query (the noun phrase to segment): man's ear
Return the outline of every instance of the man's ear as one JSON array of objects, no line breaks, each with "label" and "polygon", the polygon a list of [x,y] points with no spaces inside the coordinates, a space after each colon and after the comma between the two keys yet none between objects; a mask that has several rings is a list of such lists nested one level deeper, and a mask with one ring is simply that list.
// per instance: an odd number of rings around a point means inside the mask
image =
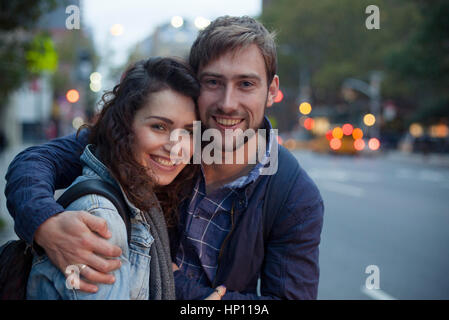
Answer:
[{"label": "man's ear", "polygon": [[267,107],[271,107],[272,106],[277,95],[279,91],[279,77],[276,75],[275,75],[268,89],[267,106]]}]

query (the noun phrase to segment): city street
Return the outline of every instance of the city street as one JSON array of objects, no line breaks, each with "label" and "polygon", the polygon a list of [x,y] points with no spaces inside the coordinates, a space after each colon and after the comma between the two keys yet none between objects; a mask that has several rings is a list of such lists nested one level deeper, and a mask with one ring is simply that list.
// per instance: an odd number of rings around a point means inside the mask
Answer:
[{"label": "city street", "polygon": [[[449,299],[449,281],[447,274],[449,267],[449,256],[448,252],[449,236],[448,228],[449,224],[449,165],[425,164],[416,156],[412,158],[382,156],[375,158],[336,156],[316,154],[306,151],[295,151],[294,154],[319,187],[325,203],[325,218],[320,249],[320,262],[321,272],[319,292],[319,299]],[[371,265],[378,266],[380,274],[380,290],[364,290],[366,280],[369,276],[364,270]],[[1,177],[1,209],[3,218],[7,216],[4,195],[4,177],[9,160],[21,149],[3,155],[0,169]],[[12,220],[7,218],[8,227],[0,231],[0,243],[14,236],[12,229]]]},{"label": "city street", "polygon": [[[449,256],[448,252],[449,236],[448,228],[449,224],[449,168],[445,166],[430,166],[389,157],[369,158],[356,158],[340,156],[319,155],[306,152],[294,152],[299,161],[318,185],[325,203],[325,216],[320,253],[321,274],[319,292],[319,299],[449,299],[449,281],[447,274],[449,267]],[[380,272],[380,290],[364,290],[366,279],[371,275],[364,273],[368,265],[377,265]]]}]

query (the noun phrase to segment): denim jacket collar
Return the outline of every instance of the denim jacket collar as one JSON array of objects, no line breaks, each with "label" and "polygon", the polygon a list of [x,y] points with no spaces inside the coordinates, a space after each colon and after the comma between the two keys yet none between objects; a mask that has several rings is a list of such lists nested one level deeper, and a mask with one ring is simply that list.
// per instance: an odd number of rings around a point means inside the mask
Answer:
[{"label": "denim jacket collar", "polygon": [[131,218],[135,218],[142,211],[134,206],[128,199],[122,187],[118,181],[114,179],[108,168],[96,157],[95,152],[95,145],[89,144],[85,149],[83,153],[80,158],[81,161],[84,165],[83,171],[87,170],[91,170],[95,174],[103,180],[112,184],[117,187],[121,190],[124,197],[125,201],[131,210]]}]

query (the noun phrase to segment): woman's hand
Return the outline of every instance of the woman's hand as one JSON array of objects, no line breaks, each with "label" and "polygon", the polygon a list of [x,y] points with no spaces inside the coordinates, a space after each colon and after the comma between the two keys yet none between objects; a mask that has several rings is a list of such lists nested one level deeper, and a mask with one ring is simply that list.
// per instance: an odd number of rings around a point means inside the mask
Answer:
[{"label": "woman's hand", "polygon": [[205,300],[221,300],[224,295],[226,292],[226,287],[222,285],[218,287],[217,287],[213,293],[211,295],[204,299]]}]

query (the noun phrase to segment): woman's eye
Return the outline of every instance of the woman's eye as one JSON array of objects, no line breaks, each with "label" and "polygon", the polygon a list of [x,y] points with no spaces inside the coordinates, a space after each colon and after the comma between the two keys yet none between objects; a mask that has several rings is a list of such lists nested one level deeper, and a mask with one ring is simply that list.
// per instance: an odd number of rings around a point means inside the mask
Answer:
[{"label": "woman's eye", "polygon": [[151,126],[153,129],[159,130],[161,131],[165,129],[165,127],[163,125],[159,124],[155,124]]}]

